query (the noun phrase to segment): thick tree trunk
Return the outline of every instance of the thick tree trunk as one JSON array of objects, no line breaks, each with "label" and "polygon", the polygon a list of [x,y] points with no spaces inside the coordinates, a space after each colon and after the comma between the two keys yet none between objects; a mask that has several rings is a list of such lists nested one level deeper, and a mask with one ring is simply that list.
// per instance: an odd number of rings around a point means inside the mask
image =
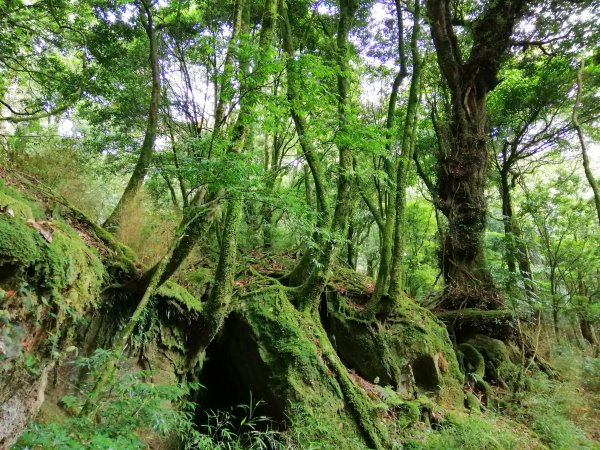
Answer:
[{"label": "thick tree trunk", "polygon": [[114,210],[104,223],[104,227],[110,229],[117,229],[121,221],[126,220],[124,216],[127,212],[128,207],[132,205],[140,191],[151,164],[153,157],[157,131],[160,94],[161,89],[158,56],[158,45],[151,6],[147,0],[141,0],[140,17],[145,29],[149,43],[149,58],[152,84],[146,129],[138,160],[126,187]]},{"label": "thick tree trunk", "polygon": [[595,331],[593,324],[586,318],[580,315],[579,322],[582,335],[586,340],[589,344],[595,348],[597,348],[599,343]]},{"label": "thick tree trunk", "polygon": [[[599,350],[599,342],[595,333],[594,324],[590,321],[588,308],[584,307],[586,306],[581,304],[582,308],[578,316],[581,333],[584,339],[597,351]],[[592,298],[589,294],[582,272],[578,271],[577,289],[578,295],[582,298],[588,298],[589,300],[587,307],[591,307],[593,302]]]},{"label": "thick tree trunk", "polygon": [[448,230],[441,251],[441,261],[446,287],[439,307],[446,309],[457,309],[467,307],[490,309],[497,308],[503,303],[487,268],[484,255],[484,240],[486,213],[486,202],[484,192],[488,165],[486,123],[486,94],[496,86],[501,59],[509,47],[509,40],[523,5],[523,0],[501,0],[487,3],[475,21],[472,32],[473,42],[469,58],[464,62],[452,24],[451,2],[447,0],[427,0],[431,30],[440,69],[446,80],[451,94],[451,110],[446,130],[449,145],[447,151],[440,153],[438,160],[438,183],[437,187],[440,208],[448,220]]},{"label": "thick tree trunk", "polygon": [[453,97],[453,111],[449,127],[451,147],[448,155],[442,155],[438,163],[438,190],[441,210],[448,219],[448,228],[441,253],[444,278],[446,282],[446,292],[441,307],[448,309],[459,309],[465,307],[495,308],[499,305],[500,299],[485,263],[484,250],[484,240],[486,213],[486,203],[484,191],[487,173],[487,153],[485,129],[485,93],[478,92],[469,81],[460,85],[461,96]]}]

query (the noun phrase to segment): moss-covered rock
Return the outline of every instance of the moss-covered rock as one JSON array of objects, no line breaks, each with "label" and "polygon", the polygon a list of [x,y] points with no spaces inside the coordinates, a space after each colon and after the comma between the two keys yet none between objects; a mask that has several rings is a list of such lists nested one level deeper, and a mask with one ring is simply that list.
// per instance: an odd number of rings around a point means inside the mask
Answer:
[{"label": "moss-covered rock", "polygon": [[[11,442],[28,420],[34,416],[41,401],[36,400],[40,389],[29,389],[28,386],[46,386],[39,380],[52,364],[56,367],[54,375],[75,382],[78,375],[72,368],[60,362],[67,357],[66,347],[81,349],[80,354],[88,354],[99,346],[109,348],[113,337],[134,306],[135,300],[119,293],[117,288],[106,291],[105,286],[118,286],[139,276],[139,268],[131,251],[115,241],[112,236],[74,209],[53,207],[46,193],[28,197],[28,192],[21,192],[0,183],[0,339],[0,354],[0,400],[15,397],[21,405],[35,405],[17,420],[0,407],[0,428],[6,429],[0,448]],[[187,337],[201,310],[201,302],[179,285],[168,281],[157,292],[136,337],[136,344],[130,347],[135,354],[131,361],[134,367],[153,370],[156,381],[171,383],[184,374]],[[53,387],[50,396],[54,402],[67,392],[62,384]],[[136,361],[142,361],[142,367],[137,366]]]},{"label": "moss-covered rock", "polygon": [[242,380],[255,395],[268,403],[268,414],[278,420],[284,420],[293,435],[304,445],[311,442],[318,443],[319,448],[340,448],[349,449],[382,448],[382,425],[374,403],[352,380],[338,358],[318,320],[308,314],[299,313],[291,304],[282,286],[272,286],[249,295],[240,300],[235,311],[228,320],[221,342],[227,342],[223,351],[232,356],[227,369],[236,372],[229,379]]},{"label": "moss-covered rock", "polygon": [[432,394],[439,400],[456,406],[462,402],[462,375],[445,327],[427,310],[408,300],[404,301],[383,324],[377,321],[368,322],[356,317],[343,298],[339,297],[335,302],[330,302],[328,308],[327,329],[343,361],[367,380],[385,385],[390,385],[407,396],[414,396],[417,392]]},{"label": "moss-covered rock", "polygon": [[[42,401],[46,374],[50,365],[59,360],[65,347],[69,345],[74,329],[73,324],[81,321],[96,304],[104,277],[104,268],[95,248],[89,246],[61,219],[45,221],[30,203],[3,186],[0,201],[4,209],[0,214],[0,287],[3,299],[1,314],[3,318],[0,348],[11,348],[11,353],[0,353],[0,399],[12,399],[8,402],[0,401],[0,429],[4,430],[0,447],[9,446],[23,427],[36,413]],[[17,418],[14,411],[20,411]]]},{"label": "moss-covered rock", "polygon": [[0,270],[8,276],[11,268],[14,269],[17,265],[23,268],[30,267],[34,262],[39,260],[41,256],[38,239],[35,233],[32,233],[31,229],[26,226],[24,219],[14,219],[0,214],[0,251],[1,265]]},{"label": "moss-covered rock", "polygon": [[493,383],[504,385],[517,377],[519,370],[516,364],[516,355],[512,355],[507,346],[503,341],[483,335],[475,335],[466,343],[476,349],[483,358],[485,362],[485,378]]},{"label": "moss-covered rock", "polygon": [[459,359],[463,368],[464,372],[467,374],[474,374],[479,377],[483,377],[485,372],[485,362],[483,357],[477,349],[470,344],[464,343],[459,345],[458,349],[459,351]]}]

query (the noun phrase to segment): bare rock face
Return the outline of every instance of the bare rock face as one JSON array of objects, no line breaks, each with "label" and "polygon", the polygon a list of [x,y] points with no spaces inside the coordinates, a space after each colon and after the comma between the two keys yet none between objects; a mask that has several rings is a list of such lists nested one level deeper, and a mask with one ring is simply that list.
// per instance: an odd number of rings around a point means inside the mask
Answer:
[{"label": "bare rock face", "polygon": [[23,429],[37,414],[44,400],[44,394],[47,383],[48,373],[50,369],[49,366],[44,369],[39,377],[26,384],[22,382],[20,387],[16,389],[8,399],[0,404],[0,450],[4,450],[10,448],[15,442]]}]

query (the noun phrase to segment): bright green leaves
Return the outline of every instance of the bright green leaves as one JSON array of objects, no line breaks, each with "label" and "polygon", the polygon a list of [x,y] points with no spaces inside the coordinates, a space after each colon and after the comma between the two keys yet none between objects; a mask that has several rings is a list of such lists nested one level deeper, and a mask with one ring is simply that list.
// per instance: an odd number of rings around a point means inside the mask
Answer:
[{"label": "bright green leaves", "polygon": [[529,60],[523,59],[512,64],[500,73],[501,83],[489,94],[488,103],[490,118],[494,127],[518,129],[522,125],[538,119],[542,120],[546,116],[553,113],[553,109],[558,108],[565,104],[564,100],[575,79],[576,69],[568,59],[559,57],[540,60]]}]

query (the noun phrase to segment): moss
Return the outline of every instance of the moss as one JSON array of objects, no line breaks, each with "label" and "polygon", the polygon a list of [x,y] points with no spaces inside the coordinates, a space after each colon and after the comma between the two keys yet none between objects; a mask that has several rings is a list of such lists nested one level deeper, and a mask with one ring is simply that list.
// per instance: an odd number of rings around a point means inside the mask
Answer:
[{"label": "moss", "polygon": [[155,295],[156,296],[165,298],[168,302],[178,309],[181,313],[190,312],[199,313],[202,309],[201,302],[186,289],[176,283],[171,281],[167,281],[161,286],[160,286]]},{"label": "moss", "polygon": [[474,374],[481,378],[484,376],[485,370],[485,362],[483,357],[479,351],[474,347],[470,344],[464,343],[459,345],[458,349],[460,353],[460,357],[462,365],[466,374]]},{"label": "moss", "polygon": [[481,403],[479,399],[472,392],[468,391],[465,394],[465,405],[469,411],[476,412],[481,412]]},{"label": "moss", "polygon": [[28,217],[0,215],[0,259],[20,269],[20,277],[25,278],[37,290],[39,295],[47,297],[51,300],[55,315],[58,307],[58,320],[64,318],[65,314],[80,315],[88,308],[95,306],[104,276],[104,268],[95,248],[87,246],[76,232],[65,222],[59,218],[39,225],[51,232],[51,239],[49,243],[33,226],[29,226],[26,220],[35,220],[29,212],[34,210],[22,196],[3,186],[0,192],[5,203],[10,199],[10,204]]},{"label": "moss", "polygon": [[487,320],[504,319],[513,317],[514,313],[509,310],[484,310],[471,308],[459,309],[461,310],[443,311],[438,313],[436,316],[445,322],[457,319],[458,318],[465,319],[469,318],[479,320]]},{"label": "moss", "polygon": [[[290,303],[284,289],[275,286],[244,298],[235,314],[248,325],[251,336],[245,339],[255,343],[261,370],[266,376],[271,397],[276,398],[284,407],[293,434],[300,439],[303,446],[313,442],[324,448],[364,449],[366,436],[377,433],[377,419],[374,405],[366,395],[356,387],[339,361],[324,332],[312,316],[298,312]],[[346,375],[340,378],[340,372]],[[358,410],[359,417],[355,416]]]},{"label": "moss", "polygon": [[12,219],[0,214],[0,261],[4,261],[13,264],[17,264],[26,268],[41,258],[40,246],[41,242],[37,234],[28,227],[22,219],[18,218]]},{"label": "moss", "polygon": [[404,441],[403,448],[414,450],[420,449],[441,450],[462,450],[467,449],[490,450],[521,449],[547,449],[533,433],[525,427],[515,422],[496,416],[481,414],[468,414],[456,412],[448,412],[444,417],[435,433],[430,430],[415,430],[412,437]]},{"label": "moss", "polygon": [[55,299],[61,298],[72,308],[74,313],[82,313],[91,307],[96,306],[104,274],[104,267],[97,254],[95,249],[86,245],[75,232],[64,222],[58,220],[53,222],[53,235],[52,242],[45,246],[45,253],[42,259],[36,266],[41,269],[43,278],[42,284],[51,292]]},{"label": "moss", "polygon": [[41,219],[44,215],[43,211],[36,202],[26,198],[19,192],[13,188],[6,186],[0,179],[0,207],[8,209],[11,209],[15,216],[24,220],[31,219]]},{"label": "moss", "polygon": [[467,342],[479,352],[486,362],[485,367],[485,375],[486,379],[503,384],[505,380],[515,379],[520,369],[513,362],[508,348],[502,341],[482,335],[476,335]]},{"label": "moss", "polygon": [[332,340],[335,340],[340,356],[347,364],[364,378],[370,380],[378,379],[381,384],[390,384],[407,396],[413,396],[416,390],[426,393],[434,394],[441,402],[456,405],[462,404],[462,375],[446,329],[429,311],[406,299],[388,318],[385,323],[371,322],[353,318],[350,310],[341,303],[330,302],[329,307],[328,327]]}]

